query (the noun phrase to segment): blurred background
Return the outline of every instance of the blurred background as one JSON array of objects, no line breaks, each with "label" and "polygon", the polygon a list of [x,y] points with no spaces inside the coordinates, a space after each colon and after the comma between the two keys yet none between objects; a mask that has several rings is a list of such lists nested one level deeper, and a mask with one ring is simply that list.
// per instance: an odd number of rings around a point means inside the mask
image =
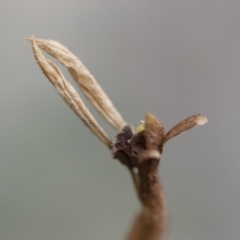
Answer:
[{"label": "blurred background", "polygon": [[[18,1],[2,0],[0,6],[0,81],[0,110],[1,114],[0,137],[0,240],[90,240],[123,239],[139,207],[128,171],[117,161],[112,159],[108,150],[83,124],[60,98],[52,86],[41,72],[33,56],[31,46],[24,38],[33,35],[40,38],[57,40],[66,46],[82,60],[99,82],[123,116],[125,120],[135,126],[143,119],[146,112],[150,111],[163,121],[167,130],[184,118],[196,113],[200,113],[208,117],[209,123],[203,127],[198,127],[171,140],[165,147],[160,166],[160,176],[167,196],[170,225],[169,240],[238,240],[240,235],[240,166],[239,151],[240,133],[239,126],[240,109],[240,1],[236,0],[225,1],[221,0],[193,1],[188,0],[154,1],[130,1],[124,0],[80,1],[49,0],[35,1],[24,0]],[[87,104],[94,115],[110,136],[114,139],[116,132]],[[68,72],[59,64],[66,77],[70,80]]]}]

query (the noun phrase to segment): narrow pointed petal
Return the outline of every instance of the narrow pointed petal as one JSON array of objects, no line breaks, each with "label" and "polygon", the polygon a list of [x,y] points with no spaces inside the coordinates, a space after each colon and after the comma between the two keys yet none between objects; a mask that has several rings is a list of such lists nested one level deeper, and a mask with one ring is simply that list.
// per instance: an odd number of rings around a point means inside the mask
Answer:
[{"label": "narrow pointed petal", "polygon": [[61,97],[69,106],[76,114],[90,129],[95,135],[109,147],[113,144],[104,131],[99,125],[90,113],[81,99],[75,90],[70,83],[66,81],[63,75],[56,65],[44,57],[34,40],[32,37],[31,43],[32,41],[33,52],[38,64],[42,70],[45,75],[53,85]]},{"label": "narrow pointed petal", "polygon": [[199,125],[203,125],[208,122],[207,118],[199,114],[197,114],[192,116],[191,116],[187,118],[180,122],[171,129],[168,132],[165,136],[165,142],[185,131],[186,131],[194,127],[195,126]]},{"label": "narrow pointed petal", "polygon": [[[46,52],[51,55],[59,61],[65,66],[67,67],[71,75],[87,98],[93,105],[102,116],[118,131],[122,129],[126,124],[126,123],[123,119],[101,87],[85,66],[83,64],[80,60],[65,47],[61,44],[55,41],[51,40],[35,39],[35,41],[39,48],[40,48]],[[30,41],[33,40],[30,38],[26,38]]]}]

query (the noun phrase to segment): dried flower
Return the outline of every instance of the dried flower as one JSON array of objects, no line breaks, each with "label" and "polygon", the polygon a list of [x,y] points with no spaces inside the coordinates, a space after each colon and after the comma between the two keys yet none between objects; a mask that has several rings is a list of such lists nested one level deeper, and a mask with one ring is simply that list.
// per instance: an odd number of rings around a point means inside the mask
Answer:
[{"label": "dried flower", "polygon": [[[141,121],[135,133],[131,126],[127,125],[106,94],[91,74],[78,58],[74,55],[65,47],[56,41],[31,38],[26,38],[32,43],[33,51],[37,62],[45,75],[53,85],[61,97],[92,132],[111,150],[113,158],[117,159],[129,169],[137,194],[143,208],[137,216],[129,233],[126,238],[128,240],[163,240],[167,227],[167,223],[164,194],[158,176],[158,166],[164,145],[167,141],[185,131],[197,125],[203,125],[207,122],[207,118],[197,114],[185,119],[176,125],[169,131],[165,135],[163,123],[150,113],[146,113],[145,121]],[[118,132],[114,141],[110,140],[108,136],[88,110],[78,94],[72,86],[65,78],[57,66],[42,55],[40,48],[55,58],[65,66],[69,71],[71,75],[87,98],[103,117],[106,121],[110,123]]]}]

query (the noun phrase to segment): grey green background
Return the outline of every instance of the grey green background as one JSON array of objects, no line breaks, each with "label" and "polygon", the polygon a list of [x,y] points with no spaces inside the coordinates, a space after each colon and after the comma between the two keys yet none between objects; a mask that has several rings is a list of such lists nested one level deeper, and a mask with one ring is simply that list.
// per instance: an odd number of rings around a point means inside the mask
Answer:
[{"label": "grey green background", "polygon": [[[94,75],[126,120],[135,126],[143,117],[146,111],[150,111],[163,121],[167,129],[187,116],[198,113],[208,116],[209,122],[206,126],[196,128],[170,141],[165,147],[160,168],[161,179],[167,196],[171,231],[168,239],[175,240],[238,240],[240,235],[240,139],[239,135],[240,113],[240,0],[214,0],[192,1],[188,0],[134,1],[121,0],[83,1],[68,1],[58,0],[26,1],[1,0],[0,7],[0,117],[0,240],[91,240],[122,239],[139,207],[128,172],[116,161],[111,159],[110,154],[106,148],[78,119],[60,98],[37,66],[30,45],[24,38],[33,34],[37,37],[57,40],[64,44],[81,59]],[[115,133],[90,106],[90,109],[110,136],[114,137]],[[68,79],[68,73],[63,70]]]}]

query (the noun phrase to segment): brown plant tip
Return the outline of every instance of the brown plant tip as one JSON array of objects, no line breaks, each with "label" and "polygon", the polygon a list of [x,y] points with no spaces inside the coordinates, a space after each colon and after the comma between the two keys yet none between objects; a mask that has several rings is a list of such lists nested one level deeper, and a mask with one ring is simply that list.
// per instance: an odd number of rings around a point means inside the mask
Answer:
[{"label": "brown plant tip", "polygon": [[187,118],[180,122],[171,129],[168,132],[165,136],[165,142],[185,131],[186,131],[194,127],[195,126],[199,125],[203,125],[207,123],[208,121],[209,120],[205,117],[199,114],[197,114],[192,116],[191,116]]},{"label": "brown plant tip", "polygon": [[145,130],[146,148],[149,149],[157,149],[161,151],[162,151],[163,144],[164,140],[164,127],[162,123],[156,117],[150,113],[147,113],[145,119]]}]

